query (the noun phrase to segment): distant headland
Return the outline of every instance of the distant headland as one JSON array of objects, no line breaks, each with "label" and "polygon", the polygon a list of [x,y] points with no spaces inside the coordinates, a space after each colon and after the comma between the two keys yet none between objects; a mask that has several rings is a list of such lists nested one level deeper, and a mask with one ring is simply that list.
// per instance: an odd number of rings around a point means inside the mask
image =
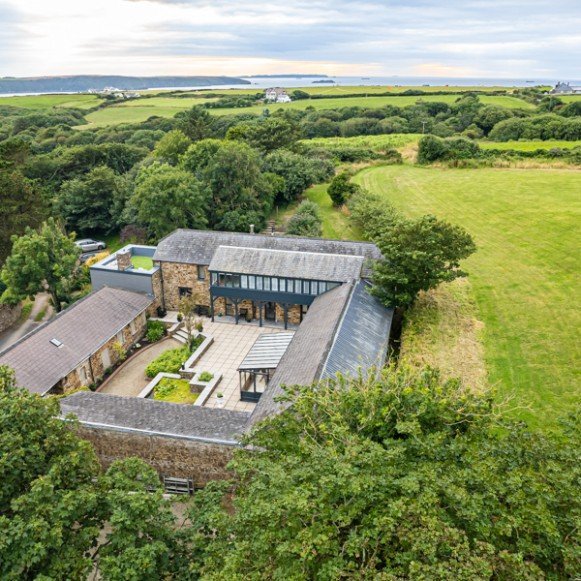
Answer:
[{"label": "distant headland", "polygon": [[0,78],[0,94],[13,93],[56,93],[96,91],[101,91],[108,87],[114,87],[123,90],[139,90],[159,88],[199,87],[213,85],[251,84],[249,81],[237,77],[215,76],[162,76],[140,77],[112,75],[73,75],[71,76],[30,77],[17,78],[13,77],[6,77]]}]

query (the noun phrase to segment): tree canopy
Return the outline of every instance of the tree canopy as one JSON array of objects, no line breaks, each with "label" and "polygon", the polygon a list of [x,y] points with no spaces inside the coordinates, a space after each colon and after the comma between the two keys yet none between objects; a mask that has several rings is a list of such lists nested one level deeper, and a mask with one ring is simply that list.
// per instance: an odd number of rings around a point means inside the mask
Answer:
[{"label": "tree canopy", "polygon": [[1,274],[1,278],[7,287],[2,296],[2,300],[6,302],[15,302],[35,295],[39,292],[46,291],[50,293],[55,308],[57,312],[62,309],[61,303],[67,296],[68,285],[76,270],[80,249],[74,242],[74,235],[67,235],[62,227],[53,218],[49,218],[37,231],[28,227],[22,236],[13,236],[11,254],[7,259]]}]

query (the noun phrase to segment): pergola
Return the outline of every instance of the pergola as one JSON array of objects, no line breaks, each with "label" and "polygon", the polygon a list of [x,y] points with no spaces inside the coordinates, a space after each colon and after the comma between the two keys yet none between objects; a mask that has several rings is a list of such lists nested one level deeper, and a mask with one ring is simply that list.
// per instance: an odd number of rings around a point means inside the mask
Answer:
[{"label": "pergola", "polygon": [[241,400],[254,402],[258,401],[264,389],[283,356],[293,337],[294,333],[284,333],[264,334],[260,335],[251,348],[238,368]]}]

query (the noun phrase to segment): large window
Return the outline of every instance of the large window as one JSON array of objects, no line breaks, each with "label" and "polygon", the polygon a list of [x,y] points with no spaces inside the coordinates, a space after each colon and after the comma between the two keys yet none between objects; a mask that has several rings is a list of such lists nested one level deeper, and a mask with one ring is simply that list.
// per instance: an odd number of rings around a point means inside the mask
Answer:
[{"label": "large window", "polygon": [[192,288],[190,287],[179,287],[178,292],[179,290],[179,297],[181,298],[188,297],[192,295]]},{"label": "large window", "polygon": [[206,279],[206,274],[205,267],[202,265],[197,265],[197,276],[198,280],[202,281]]}]

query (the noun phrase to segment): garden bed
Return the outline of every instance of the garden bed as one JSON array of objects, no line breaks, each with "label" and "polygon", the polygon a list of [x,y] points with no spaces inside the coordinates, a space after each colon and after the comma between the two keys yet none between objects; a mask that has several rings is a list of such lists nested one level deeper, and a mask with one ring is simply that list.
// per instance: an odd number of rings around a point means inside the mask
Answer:
[{"label": "garden bed", "polygon": [[199,394],[197,393],[192,393],[190,384],[188,380],[163,377],[155,387],[152,394],[154,400],[180,404],[194,404],[198,398]]}]

